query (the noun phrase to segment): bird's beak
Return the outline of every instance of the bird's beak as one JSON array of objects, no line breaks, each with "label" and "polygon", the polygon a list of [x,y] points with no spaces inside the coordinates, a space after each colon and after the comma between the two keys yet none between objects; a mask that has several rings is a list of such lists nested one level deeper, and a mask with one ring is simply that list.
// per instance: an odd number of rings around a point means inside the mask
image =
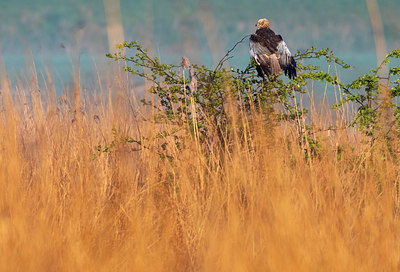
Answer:
[{"label": "bird's beak", "polygon": [[257,24],[254,25],[257,27]]}]

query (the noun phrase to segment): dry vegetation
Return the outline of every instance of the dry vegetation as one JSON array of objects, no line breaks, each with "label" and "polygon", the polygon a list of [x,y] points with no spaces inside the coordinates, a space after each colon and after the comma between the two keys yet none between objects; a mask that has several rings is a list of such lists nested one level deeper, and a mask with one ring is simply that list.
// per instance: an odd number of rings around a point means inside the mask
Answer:
[{"label": "dry vegetation", "polygon": [[[110,152],[97,152],[95,147],[114,140],[113,128],[121,135],[136,137],[156,135],[160,131],[172,129],[169,123],[156,124],[142,119],[151,114],[141,107],[135,107],[131,88],[124,87],[124,80],[116,79],[122,84],[110,90],[109,100],[105,94],[80,95],[77,88],[74,98],[63,97],[56,105],[54,89],[50,86],[38,93],[36,83],[26,92],[3,83],[1,95],[0,132],[0,271],[373,271],[395,271],[400,269],[399,175],[400,168],[383,146],[378,144],[372,149],[368,140],[354,130],[320,131],[319,155],[310,160],[299,145],[297,124],[265,123],[256,112],[245,116],[241,110],[231,110],[233,123],[245,129],[246,140],[231,134],[229,145],[225,147],[211,137],[206,145],[183,130],[179,133],[185,144],[181,151],[170,145],[168,151],[174,160],[160,159],[157,149],[162,142],[172,142],[172,137],[149,138],[145,148],[132,152],[132,144],[117,142]],[[327,113],[318,114],[314,111],[313,118],[325,129],[331,121]]]}]

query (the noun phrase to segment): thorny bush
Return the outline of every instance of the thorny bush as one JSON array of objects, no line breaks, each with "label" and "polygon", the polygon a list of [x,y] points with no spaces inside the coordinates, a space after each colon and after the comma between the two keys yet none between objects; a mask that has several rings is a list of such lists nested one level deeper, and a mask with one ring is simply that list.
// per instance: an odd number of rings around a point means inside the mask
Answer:
[{"label": "thorny bush", "polygon": [[[321,70],[320,66],[315,65],[309,62],[317,60],[330,64],[334,64],[345,70],[351,67],[335,56],[333,52],[328,49],[317,50],[313,47],[303,52],[298,51],[294,57],[297,63],[297,77],[290,81],[283,77],[277,77],[271,76],[265,79],[258,77],[255,68],[255,64],[252,60],[244,70],[224,67],[224,63],[231,58],[231,54],[237,45],[245,40],[247,35],[225,54],[214,70],[203,65],[191,64],[187,58],[182,58],[180,65],[164,64],[156,57],[151,57],[148,50],[144,48],[136,41],[122,43],[117,45],[119,52],[112,54],[107,54],[107,57],[126,64],[123,68],[126,72],[136,75],[152,83],[149,91],[157,96],[159,100],[157,106],[143,98],[142,103],[156,108],[158,112],[153,120],[160,122],[167,121],[178,125],[187,124],[192,133],[196,133],[200,141],[206,143],[210,131],[217,131],[219,140],[226,144],[228,132],[232,127],[226,105],[228,101],[234,99],[236,105],[249,114],[255,109],[264,115],[265,120],[284,121],[293,121],[309,112],[305,109],[298,106],[295,97],[296,93],[306,93],[308,84],[312,81],[319,81],[339,88],[343,93],[343,99],[332,107],[339,110],[345,102],[354,102],[357,106],[357,114],[348,122],[348,126],[356,126],[367,135],[374,137],[378,113],[380,107],[379,98],[381,91],[379,81],[383,79],[377,75],[381,68],[394,59],[400,58],[400,49],[394,50],[387,55],[379,67],[347,84],[340,82],[337,76]],[[400,66],[394,66],[390,70],[386,80],[391,92],[391,102],[400,95]],[[317,139],[310,133],[305,132],[299,127],[299,142],[303,142],[304,137],[310,137],[309,142],[317,143]],[[400,106],[392,102],[394,118],[400,126]],[[129,138],[128,143],[135,143],[139,145],[145,145],[143,139],[133,139]],[[98,152],[104,151],[100,145]]]}]

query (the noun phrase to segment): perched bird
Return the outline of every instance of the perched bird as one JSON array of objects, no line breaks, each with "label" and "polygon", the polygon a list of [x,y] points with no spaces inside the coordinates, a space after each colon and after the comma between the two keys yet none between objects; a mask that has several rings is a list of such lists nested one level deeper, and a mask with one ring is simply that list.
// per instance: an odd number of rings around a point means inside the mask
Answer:
[{"label": "perched bird", "polygon": [[250,54],[257,64],[257,71],[259,76],[270,75],[278,76],[283,72],[291,79],[296,78],[296,63],[281,35],[277,35],[270,28],[270,23],[266,18],[258,20],[256,25],[257,29],[255,33],[250,36]]}]

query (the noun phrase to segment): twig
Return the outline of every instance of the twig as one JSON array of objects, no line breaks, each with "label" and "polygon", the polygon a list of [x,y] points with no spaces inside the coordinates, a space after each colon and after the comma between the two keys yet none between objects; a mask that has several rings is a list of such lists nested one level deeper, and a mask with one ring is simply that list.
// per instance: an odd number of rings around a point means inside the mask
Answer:
[{"label": "twig", "polygon": [[222,66],[229,58],[233,58],[228,56],[230,55],[229,54],[235,49],[237,45],[243,42],[247,37],[251,36],[250,34],[245,36],[239,41],[229,50],[227,52],[224,56],[219,62],[214,71],[214,72],[222,67]]}]

